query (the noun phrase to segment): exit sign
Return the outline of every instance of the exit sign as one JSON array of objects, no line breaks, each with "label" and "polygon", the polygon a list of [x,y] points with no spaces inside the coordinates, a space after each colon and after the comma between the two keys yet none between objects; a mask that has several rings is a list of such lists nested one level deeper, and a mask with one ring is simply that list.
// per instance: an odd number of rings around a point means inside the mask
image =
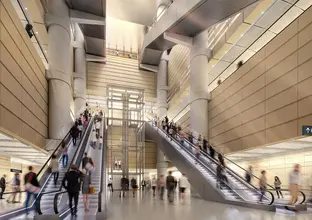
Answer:
[{"label": "exit sign", "polygon": [[312,135],[312,126],[308,126],[304,125],[306,126],[302,126],[302,135]]}]

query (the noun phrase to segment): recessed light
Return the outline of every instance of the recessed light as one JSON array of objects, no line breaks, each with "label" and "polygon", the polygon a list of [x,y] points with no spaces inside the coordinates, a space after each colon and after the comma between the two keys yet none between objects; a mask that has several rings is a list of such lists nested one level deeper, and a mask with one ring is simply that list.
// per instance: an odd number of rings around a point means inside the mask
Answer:
[{"label": "recessed light", "polygon": [[45,52],[47,52],[46,49]]},{"label": "recessed light", "polygon": [[34,32],[37,34],[38,34],[38,32]]},{"label": "recessed light", "polygon": [[25,6],[25,10],[28,10],[27,6],[26,8]]},{"label": "recessed light", "polygon": [[263,14],[265,12],[263,11],[260,13]]}]

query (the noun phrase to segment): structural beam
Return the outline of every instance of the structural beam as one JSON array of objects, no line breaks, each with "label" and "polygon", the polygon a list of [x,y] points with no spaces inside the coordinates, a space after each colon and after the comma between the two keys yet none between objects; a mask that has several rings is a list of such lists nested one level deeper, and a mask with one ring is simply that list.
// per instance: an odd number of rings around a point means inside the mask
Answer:
[{"label": "structural beam", "polygon": [[85,24],[100,25],[104,25],[106,24],[106,20],[104,17],[98,16],[88,13],[75,10],[70,10],[70,18],[72,22],[76,23]]},{"label": "structural beam", "polygon": [[106,63],[106,58],[101,56],[92,55],[90,54],[86,54],[86,61],[89,62],[99,62]]},{"label": "structural beam", "polygon": [[165,32],[164,35],[164,39],[174,43],[177,44],[178,44],[188,47],[192,47],[193,43],[193,38],[191,37],[181,35],[173,33]]},{"label": "structural beam", "polygon": [[145,64],[140,64],[140,68],[144,70],[145,70],[157,73],[158,71],[158,66],[151,65]]}]

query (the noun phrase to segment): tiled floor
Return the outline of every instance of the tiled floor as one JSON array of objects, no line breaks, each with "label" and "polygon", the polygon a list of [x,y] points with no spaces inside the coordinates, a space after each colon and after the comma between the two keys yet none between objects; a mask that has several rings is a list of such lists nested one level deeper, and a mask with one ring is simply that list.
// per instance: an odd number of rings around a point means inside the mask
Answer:
[{"label": "tiled floor", "polygon": [[107,216],[107,220],[119,220],[123,219],[132,220],[312,220],[312,213],[300,213],[295,216],[280,215],[273,212],[268,212],[226,205],[218,203],[207,202],[201,199],[189,198],[185,205],[177,202],[173,205],[169,205],[166,201],[162,201],[157,198],[154,198],[148,193],[133,199],[132,196],[122,199],[118,197],[117,191],[113,196],[109,196],[107,208],[108,211]]}]

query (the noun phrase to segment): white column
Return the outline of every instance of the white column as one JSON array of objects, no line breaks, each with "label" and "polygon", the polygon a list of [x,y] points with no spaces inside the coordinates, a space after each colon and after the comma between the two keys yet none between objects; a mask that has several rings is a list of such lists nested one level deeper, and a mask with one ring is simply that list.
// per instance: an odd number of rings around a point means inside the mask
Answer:
[{"label": "white column", "polygon": [[208,37],[207,32],[203,32],[193,38],[193,45],[191,49],[190,66],[190,120],[191,128],[195,132],[207,137],[208,129],[208,100],[209,96],[208,87],[208,62],[211,55],[211,50],[207,49]]},{"label": "white column", "polygon": [[77,42],[77,45],[74,50],[74,65],[75,69],[74,78],[74,94],[75,110],[75,114],[76,118],[84,111],[86,104],[86,55],[84,47],[84,37],[78,24],[75,24],[75,42]]},{"label": "white column", "polygon": [[70,115],[71,83],[70,77],[71,67],[70,57],[71,55],[71,36],[70,27],[69,10],[64,0],[48,0],[48,13],[46,16],[46,24],[48,28],[48,35],[49,41],[48,50],[49,70],[47,74],[47,77],[49,81],[49,137],[52,139],[62,139],[70,129],[72,123],[72,119]]},{"label": "white column", "polygon": [[168,81],[168,56],[166,51],[165,51],[162,56],[158,67],[157,78],[157,115],[160,119],[166,116],[168,107],[167,101]]},{"label": "white column", "polygon": [[157,149],[157,162],[156,166],[157,170],[157,175],[158,179],[161,175],[167,176],[167,173],[168,163],[165,159],[164,153],[161,151],[159,147]]}]

